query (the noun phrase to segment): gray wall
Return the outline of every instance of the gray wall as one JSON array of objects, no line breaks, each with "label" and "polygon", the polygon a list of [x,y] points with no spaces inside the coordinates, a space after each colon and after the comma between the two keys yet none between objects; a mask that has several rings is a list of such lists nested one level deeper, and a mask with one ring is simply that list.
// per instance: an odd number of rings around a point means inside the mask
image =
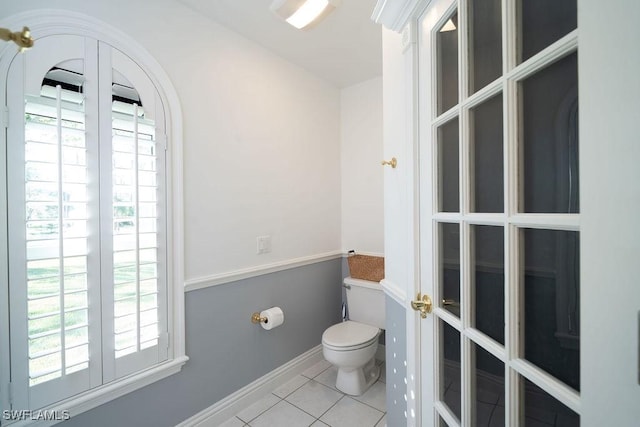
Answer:
[{"label": "gray wall", "polygon": [[404,307],[388,296],[386,296],[386,332],[387,336],[386,353],[386,374],[387,394],[386,398],[387,416],[387,426],[403,426],[407,425],[407,420],[405,416],[406,404],[404,396],[406,393],[406,386],[405,382],[406,374],[406,312]]},{"label": "gray wall", "polygon": [[[172,426],[204,409],[306,351],[320,344],[323,331],[340,320],[342,265],[341,258],[186,293],[186,352],[190,359],[181,372],[77,416],[59,425],[80,427],[121,426]],[[285,312],[285,323],[277,329],[266,331],[250,322],[252,312],[278,305]]]}]

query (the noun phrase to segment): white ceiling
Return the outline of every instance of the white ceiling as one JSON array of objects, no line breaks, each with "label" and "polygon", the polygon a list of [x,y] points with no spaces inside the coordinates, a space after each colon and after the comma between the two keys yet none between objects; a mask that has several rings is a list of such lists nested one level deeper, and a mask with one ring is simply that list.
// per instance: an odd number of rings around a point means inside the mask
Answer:
[{"label": "white ceiling", "polygon": [[342,0],[340,5],[321,22],[310,30],[298,30],[286,23],[269,10],[272,0],[177,0],[180,2],[236,32],[262,45],[277,54],[341,88],[381,75],[382,69],[381,27],[370,20],[377,0]]}]

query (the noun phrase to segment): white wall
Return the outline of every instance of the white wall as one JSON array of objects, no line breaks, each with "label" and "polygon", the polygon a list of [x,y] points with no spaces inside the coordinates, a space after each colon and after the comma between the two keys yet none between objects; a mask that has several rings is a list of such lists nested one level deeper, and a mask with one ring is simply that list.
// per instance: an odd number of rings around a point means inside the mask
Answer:
[{"label": "white wall", "polygon": [[358,252],[382,255],[384,251],[383,226],[383,168],[380,163],[383,157],[382,144],[382,76],[343,89],[341,93],[341,124],[342,226],[342,250],[354,249]]},{"label": "white wall", "polygon": [[[626,426],[637,425],[640,418],[639,352],[640,304],[640,287],[638,283],[638,260],[640,256],[640,228],[637,223],[640,206],[640,139],[637,128],[640,118],[640,50],[637,43],[640,38],[640,3],[634,0],[604,3],[594,0],[580,0],[578,11],[580,37],[579,56],[580,135],[581,283],[581,369],[582,427],[593,427],[607,425]],[[610,22],[615,22],[615,28],[606,28]]]},{"label": "white wall", "polygon": [[[340,250],[340,91],[322,80],[174,1],[112,0],[105,2],[77,0],[58,0],[54,7],[87,14],[114,26],[135,39],[155,57],[170,77],[181,100],[184,123],[184,141],[185,279],[194,279],[289,259]],[[49,0],[36,0],[27,2],[3,2],[0,19],[25,10],[53,7]],[[271,235],[272,253],[256,255],[256,236]]]},{"label": "white wall", "polygon": [[412,273],[411,269],[413,258],[413,193],[413,163],[414,155],[411,142],[407,140],[412,136],[407,133],[406,119],[411,113],[407,112],[409,95],[405,83],[405,61],[409,60],[403,54],[402,37],[399,33],[383,28],[383,66],[384,130],[383,134],[385,158],[396,157],[399,161],[396,169],[386,171],[384,182],[384,210],[385,224],[384,241],[385,255],[385,279],[390,286],[394,286],[399,294],[413,293]]}]

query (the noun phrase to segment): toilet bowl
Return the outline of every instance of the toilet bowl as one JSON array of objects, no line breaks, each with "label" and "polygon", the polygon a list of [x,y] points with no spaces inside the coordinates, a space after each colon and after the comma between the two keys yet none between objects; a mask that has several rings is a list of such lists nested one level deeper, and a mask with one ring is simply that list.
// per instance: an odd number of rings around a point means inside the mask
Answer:
[{"label": "toilet bowl", "polygon": [[378,338],[381,329],[353,321],[347,321],[333,326],[324,331],[322,340],[323,354],[326,360],[338,368],[336,388],[349,395],[361,395],[379,378],[380,370],[375,361],[375,356],[378,345]]},{"label": "toilet bowl", "polygon": [[336,388],[344,393],[351,395],[361,395],[379,378],[380,370],[376,363],[375,358],[379,336],[384,325],[385,314],[384,297],[380,283],[346,278],[344,283],[349,311],[349,320],[329,327],[322,335],[323,354],[326,360],[338,368],[336,383]]}]

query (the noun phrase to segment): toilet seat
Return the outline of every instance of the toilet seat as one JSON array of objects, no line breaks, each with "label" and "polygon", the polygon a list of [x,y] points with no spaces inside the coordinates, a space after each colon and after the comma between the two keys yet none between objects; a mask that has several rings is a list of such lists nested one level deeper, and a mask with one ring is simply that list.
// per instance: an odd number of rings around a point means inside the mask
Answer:
[{"label": "toilet seat", "polygon": [[337,351],[349,351],[364,348],[372,344],[377,341],[380,332],[379,328],[369,325],[353,321],[347,321],[329,327],[323,334],[322,339],[322,344],[328,348]]}]

